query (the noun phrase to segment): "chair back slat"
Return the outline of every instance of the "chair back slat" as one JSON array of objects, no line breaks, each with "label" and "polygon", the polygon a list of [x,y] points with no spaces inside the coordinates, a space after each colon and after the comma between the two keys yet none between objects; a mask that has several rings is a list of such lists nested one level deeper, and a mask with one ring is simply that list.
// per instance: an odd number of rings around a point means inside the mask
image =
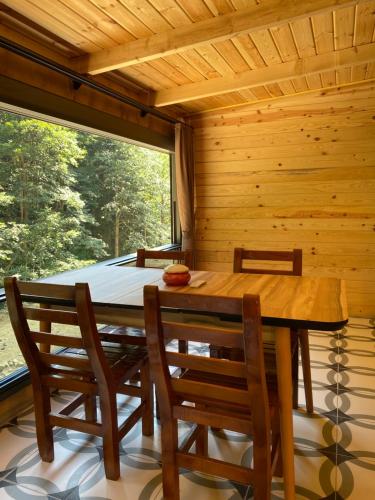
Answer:
[{"label": "chair back slat", "polygon": [[[241,248],[234,248],[233,272],[238,273],[267,274],[287,275],[302,276],[302,249],[295,249],[291,251],[276,251],[254,250],[249,250]],[[244,266],[244,261],[250,261],[254,262],[259,261],[267,261],[275,263],[280,262],[289,262],[292,264],[292,268],[287,270],[283,269],[263,268],[261,269],[256,267]]]},{"label": "chair back slat", "polygon": [[200,356],[189,355],[181,353],[170,352],[166,352],[166,358],[167,362],[170,366],[174,366],[180,368],[206,372],[215,374],[234,377],[246,379],[246,370],[244,363]]},{"label": "chair back slat", "polygon": [[78,325],[78,320],[77,313],[75,312],[58,310],[41,308],[29,307],[23,307],[26,319],[41,321],[45,321],[55,323],[70,325]]},{"label": "chair back slat", "polygon": [[242,299],[230,297],[216,297],[198,294],[180,293],[177,294],[173,292],[163,291],[159,295],[160,306],[164,308],[171,308],[180,309],[184,311],[191,311],[195,313],[203,312],[204,313],[215,313],[242,316]]},{"label": "chair back slat", "polygon": [[[220,340],[221,344],[226,347],[239,348],[243,348],[243,334],[242,330],[233,330],[225,328],[177,323],[173,323],[169,322],[163,322],[163,332],[165,340],[169,341],[174,339],[183,340],[189,340],[203,343],[212,344],[212,342]],[[239,322],[239,328],[241,325]]]},{"label": "chair back slat", "polygon": [[167,251],[157,250],[149,250],[142,248],[137,250],[137,254],[136,267],[148,267],[146,264],[146,260],[152,260],[175,261],[182,264],[186,265],[189,269],[193,269],[193,253],[189,250],[171,250]]},{"label": "chair back slat", "polygon": [[59,366],[66,367],[83,371],[91,372],[92,371],[90,362],[86,356],[76,352],[74,353],[61,355],[57,354],[46,353],[40,352],[40,358],[43,364],[48,367],[54,367]]},{"label": "chair back slat", "polygon": [[80,348],[84,348],[84,344],[82,338],[69,336],[67,334],[66,336],[48,333],[38,332],[34,331],[30,331],[30,336],[34,342],[43,344],[47,345],[51,345],[65,347]]},{"label": "chair back slat", "polygon": [[[71,378],[70,382],[70,390],[78,393],[82,393],[94,395],[98,394],[98,388],[96,383],[85,382],[76,378]],[[41,377],[43,384],[49,387],[60,389],[66,389],[66,378],[61,377],[61,375],[53,374],[43,375]]]},{"label": "chair back slat", "polygon": [[215,402],[218,404],[223,403],[230,403],[235,405],[248,406],[250,410],[250,399],[248,390],[239,389],[230,387],[223,387],[223,385],[207,383],[199,381],[186,380],[182,379],[171,379],[171,384],[175,399],[187,400],[195,402],[196,398],[198,401],[205,400],[212,403]]},{"label": "chair back slat", "polygon": [[60,299],[74,301],[75,299],[75,290],[74,286],[66,285],[59,285],[40,282],[32,282],[18,281],[18,289],[20,294],[25,296],[29,295],[34,296],[41,298],[43,297],[48,298]]},{"label": "chair back slat", "polygon": [[[144,307],[146,335],[151,367],[157,390],[162,420],[172,414],[174,402],[183,399],[197,402],[200,398],[204,403],[204,398],[210,398],[220,402],[248,406],[251,412],[253,406],[259,406],[259,412],[265,415],[268,410],[267,390],[265,377],[263,343],[259,300],[257,296],[246,295],[242,298],[230,298],[200,295],[176,294],[172,292],[160,291],[154,286],[145,286],[144,291]],[[245,353],[245,361],[232,362],[224,359],[211,359],[199,354],[179,354],[172,351],[171,339],[182,339],[243,348]],[[242,321],[239,325],[239,330],[193,323],[194,314],[190,323],[185,325],[171,321],[163,321],[163,314],[168,312],[171,308],[186,309],[197,314],[206,313],[226,313],[239,316]],[[182,369],[182,376],[178,380],[171,375],[169,366],[176,366]],[[265,425],[270,425],[264,415]]]},{"label": "chair back slat", "polygon": [[[72,372],[97,380],[101,379],[105,383],[112,383],[112,375],[99,338],[90,296],[88,285],[79,283],[74,286],[19,281],[15,278],[6,278],[4,281],[9,314],[15,335],[32,377],[40,380],[42,376],[61,376],[65,388],[69,388]],[[51,325],[63,325],[62,329],[67,328],[67,334],[54,333]],[[40,327],[37,331],[34,325],[30,326],[28,321],[40,321]],[[63,347],[61,351],[49,353],[51,346]],[[77,327],[74,332],[77,336],[71,335],[71,328]],[[37,303],[43,303],[40,308]]]}]

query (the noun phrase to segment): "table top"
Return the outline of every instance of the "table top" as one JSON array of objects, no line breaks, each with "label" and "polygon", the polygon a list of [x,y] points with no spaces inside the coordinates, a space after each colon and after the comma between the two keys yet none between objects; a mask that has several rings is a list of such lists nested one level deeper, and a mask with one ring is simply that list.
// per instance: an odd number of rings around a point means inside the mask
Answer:
[{"label": "table top", "polygon": [[197,289],[189,286],[177,287],[166,286],[162,280],[163,269],[96,265],[86,268],[62,273],[40,281],[58,284],[74,284],[78,282],[89,282],[93,304],[97,306],[143,309],[143,287],[147,284],[157,285],[160,289],[182,293],[200,294],[217,296],[240,297],[247,293],[260,295],[262,320],[265,324],[312,329],[329,330],[336,330],[344,326],[348,318],[345,287],[344,281],[337,278],[276,275],[246,274],[223,272],[199,271],[191,271],[191,283],[202,279],[205,283]]}]

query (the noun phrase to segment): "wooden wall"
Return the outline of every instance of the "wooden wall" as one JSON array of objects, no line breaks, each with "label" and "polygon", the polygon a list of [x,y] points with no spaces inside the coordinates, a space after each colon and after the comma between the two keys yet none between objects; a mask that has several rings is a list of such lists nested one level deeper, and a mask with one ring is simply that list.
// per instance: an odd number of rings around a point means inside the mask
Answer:
[{"label": "wooden wall", "polygon": [[328,90],[264,103],[263,107],[250,105],[192,116],[191,122],[195,129],[196,171],[196,224],[197,268],[216,270],[231,270],[233,249],[237,246],[258,249],[280,249],[303,248],[304,274],[341,277],[347,280],[349,310],[351,316],[375,316],[375,83],[367,83],[359,86]]}]

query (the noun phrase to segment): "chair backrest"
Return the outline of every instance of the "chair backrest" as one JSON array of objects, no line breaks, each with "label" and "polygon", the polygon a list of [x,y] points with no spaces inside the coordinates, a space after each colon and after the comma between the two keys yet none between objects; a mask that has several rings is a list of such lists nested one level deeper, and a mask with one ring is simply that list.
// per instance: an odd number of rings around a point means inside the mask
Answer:
[{"label": "chair backrest", "polygon": [[[74,390],[78,392],[90,392],[89,381],[95,379],[100,383],[112,383],[112,376],[105,357],[98,333],[92,306],[89,288],[87,283],[79,283],[74,286],[58,285],[42,283],[18,281],[14,276],[4,280],[8,310],[17,341],[24,357],[32,378],[44,384]],[[48,332],[50,325],[55,323],[64,325],[71,334],[52,333]],[[42,327],[36,328],[30,326],[28,321],[39,321]],[[58,349],[54,352],[50,352],[52,345],[63,349]],[[49,347],[41,350],[41,345]]]},{"label": "chair backrest", "polygon": [[[292,251],[274,251],[252,250],[248,250],[241,248],[235,248],[234,251],[233,272],[238,273],[266,274],[287,275],[302,276],[302,249],[295,249]],[[290,270],[280,269],[271,269],[244,267],[244,261],[268,261],[276,263],[277,262],[292,262],[292,267]]]},{"label": "chair backrest", "polygon": [[[177,250],[168,251],[154,250],[147,250],[143,248],[137,250],[137,254],[136,267],[150,267],[146,265],[146,259],[169,261],[177,261],[177,262],[185,265],[191,269],[193,268],[193,256],[192,251],[188,250],[181,251]],[[152,266],[155,267],[161,267],[159,266]]]},{"label": "chair backrest", "polygon": [[[151,369],[157,392],[162,422],[176,415],[176,401],[189,401],[219,408],[240,405],[249,409],[253,416],[254,434],[266,441],[269,435],[268,399],[265,372],[259,296],[246,295],[242,298],[225,298],[195,294],[182,294],[160,291],[154,286],[145,286],[144,291],[144,308],[146,335]],[[170,340],[181,340],[220,345],[232,348],[243,348],[246,361],[241,362],[210,358],[199,352],[183,354],[171,351]],[[163,317],[164,311],[170,308],[176,308],[193,313],[228,314],[242,317],[244,330],[204,324],[197,322],[182,323]],[[169,370],[170,366],[198,374],[196,380],[173,377]],[[225,387],[219,383],[207,383],[207,376],[219,379],[225,378]],[[239,427],[231,429],[243,432]]]}]

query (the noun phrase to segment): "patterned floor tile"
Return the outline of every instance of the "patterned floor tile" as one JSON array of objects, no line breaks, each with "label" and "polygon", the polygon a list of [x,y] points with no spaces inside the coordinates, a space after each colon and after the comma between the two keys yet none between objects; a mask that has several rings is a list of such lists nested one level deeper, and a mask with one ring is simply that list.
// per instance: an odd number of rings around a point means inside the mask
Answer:
[{"label": "patterned floor tile", "polygon": [[[297,500],[354,500],[375,498],[374,474],[375,470],[374,444],[375,438],[374,386],[375,364],[374,350],[375,342],[375,322],[354,318],[342,332],[310,332],[310,343],[315,412],[311,417],[305,412],[302,376],[299,386],[300,407],[294,414],[296,485]],[[41,462],[36,445],[33,412],[27,412],[0,430],[0,499],[77,500],[162,500],[160,449],[160,428],[156,422],[154,437],[143,437],[138,424],[121,443],[121,477],[119,481],[105,480],[100,440],[76,432],[56,429],[55,460],[50,464]],[[180,472],[181,499],[225,500],[252,499],[251,489],[219,478],[185,471]],[[209,444],[211,454],[216,457],[231,458],[234,462],[245,464],[251,462],[252,446],[246,437],[233,433],[218,431],[210,435]],[[283,499],[282,480],[274,477],[272,500]],[[55,394],[54,404],[58,406],[71,398],[67,393]],[[182,435],[188,431],[189,425],[181,424]],[[124,415],[132,401],[127,401],[122,410]],[[191,349],[201,349],[198,344]]]},{"label": "patterned floor tile", "polygon": [[338,466],[338,483],[337,490],[341,497],[346,500],[369,500],[375,498],[375,483],[374,479],[375,471],[375,463],[367,463],[366,461],[358,459],[359,460],[349,460],[342,463]]},{"label": "patterned floor tile", "polygon": [[323,455],[317,455],[313,456],[305,455],[301,456],[297,455],[295,457],[296,483],[296,496],[297,500],[316,500],[324,498],[334,493],[336,485],[336,478],[337,472],[334,463],[328,458]]}]

